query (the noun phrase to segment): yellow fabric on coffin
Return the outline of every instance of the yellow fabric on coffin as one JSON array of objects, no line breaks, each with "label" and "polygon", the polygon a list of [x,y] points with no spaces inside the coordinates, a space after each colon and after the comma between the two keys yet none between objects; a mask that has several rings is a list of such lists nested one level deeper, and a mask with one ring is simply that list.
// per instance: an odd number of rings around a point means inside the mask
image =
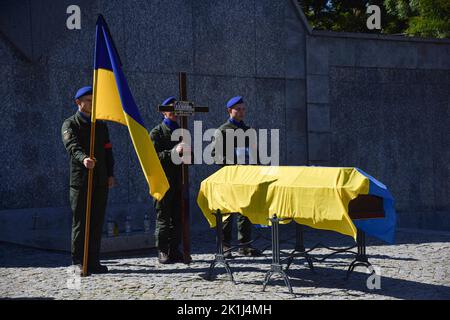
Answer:
[{"label": "yellow fabric on coffin", "polygon": [[[238,212],[248,217],[253,224],[269,225],[268,218],[275,214],[279,217],[292,219],[298,223],[319,229],[330,230],[351,236],[356,240],[356,229],[348,214],[348,203],[360,194],[369,194],[369,180],[354,168],[291,166],[236,166],[224,167],[209,177],[202,181],[197,199],[198,204],[211,227],[215,227],[215,216],[211,213],[218,209],[225,213],[231,213]],[[229,216],[224,216],[225,220]]]}]

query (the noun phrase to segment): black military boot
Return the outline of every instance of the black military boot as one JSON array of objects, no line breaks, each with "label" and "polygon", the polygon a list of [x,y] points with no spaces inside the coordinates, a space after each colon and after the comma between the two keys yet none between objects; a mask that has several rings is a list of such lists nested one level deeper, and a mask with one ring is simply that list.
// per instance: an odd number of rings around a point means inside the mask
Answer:
[{"label": "black military boot", "polygon": [[99,263],[88,267],[88,273],[93,274],[103,274],[108,273],[108,269],[107,266],[103,265],[102,265]]},{"label": "black military boot", "polygon": [[252,247],[253,246],[245,246],[240,248],[239,249],[239,254],[245,256],[254,257],[258,257],[262,255],[261,251],[257,249]]},{"label": "black military boot", "polygon": [[184,255],[177,249],[179,248],[170,248],[169,253],[169,258],[171,262],[176,263],[183,263],[184,261]]}]

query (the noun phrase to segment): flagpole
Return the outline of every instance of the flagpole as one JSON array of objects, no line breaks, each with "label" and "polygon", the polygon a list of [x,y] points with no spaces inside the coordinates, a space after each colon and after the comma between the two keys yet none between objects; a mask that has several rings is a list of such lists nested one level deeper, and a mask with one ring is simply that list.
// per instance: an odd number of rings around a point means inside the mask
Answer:
[{"label": "flagpole", "polygon": [[[83,262],[83,266],[82,275],[85,277],[88,273],[88,256],[89,246],[90,224],[91,208],[93,185],[92,187],[94,168],[90,168],[88,172],[88,177],[87,200],[86,208],[85,231],[84,251]],[[93,94],[91,117],[90,145],[89,158],[94,159],[95,137],[95,130],[96,120],[95,116],[96,106],[96,92],[97,76],[98,72],[94,68]]]}]

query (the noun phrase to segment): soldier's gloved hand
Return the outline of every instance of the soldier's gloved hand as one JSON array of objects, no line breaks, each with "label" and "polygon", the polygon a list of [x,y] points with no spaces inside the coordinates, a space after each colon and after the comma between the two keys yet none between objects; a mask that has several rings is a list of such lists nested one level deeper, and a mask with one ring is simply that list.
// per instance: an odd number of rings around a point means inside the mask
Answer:
[{"label": "soldier's gloved hand", "polygon": [[88,157],[83,160],[83,162],[84,166],[88,169],[93,169],[95,166],[95,159],[92,159]]}]

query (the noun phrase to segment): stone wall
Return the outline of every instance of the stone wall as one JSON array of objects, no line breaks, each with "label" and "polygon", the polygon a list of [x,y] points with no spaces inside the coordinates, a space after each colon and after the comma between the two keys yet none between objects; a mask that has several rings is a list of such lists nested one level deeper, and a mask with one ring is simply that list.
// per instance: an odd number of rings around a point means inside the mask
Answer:
[{"label": "stone wall", "polygon": [[[67,234],[70,218],[68,203],[68,158],[61,142],[60,129],[62,122],[76,110],[71,98],[78,87],[92,83],[92,61],[96,13],[101,12],[106,18],[119,51],[126,76],[146,125],[149,130],[160,121],[161,117],[156,111],[156,105],[169,95],[176,95],[178,90],[177,72],[184,71],[188,73],[188,98],[200,104],[210,106],[209,114],[196,116],[194,120],[202,120],[204,129],[217,127],[227,119],[225,104],[230,97],[239,94],[245,97],[248,107],[248,123],[257,128],[279,128],[281,140],[281,164],[306,164],[305,98],[304,27],[294,6],[288,1],[163,1],[77,1],[82,13],[82,30],[66,30],[66,8],[74,1],[60,1],[56,4],[51,1],[2,1],[0,13],[1,51],[2,94],[5,98],[1,109],[2,161],[8,163],[1,174],[0,198],[0,220],[2,239],[15,239],[21,242],[36,243],[35,237],[30,230],[41,230],[45,235],[42,241],[52,243],[63,234]],[[108,213],[121,223],[128,212],[133,216],[136,229],[142,228],[143,212],[153,212],[152,202],[126,129],[116,124],[109,124],[116,162],[115,170],[119,186],[110,191]],[[191,207],[193,227],[207,225],[195,202],[200,181],[216,170],[216,166],[194,166],[191,170]],[[300,120],[286,119],[286,109],[297,113]],[[294,145],[295,157],[287,153],[287,143]],[[290,121],[291,130],[286,130],[286,121]],[[65,230],[56,233],[58,226]]]},{"label": "stone wall", "polygon": [[450,230],[450,195],[449,191],[450,171],[450,40],[410,39],[388,36],[380,36],[324,32],[313,32],[307,39],[307,89],[309,153],[310,164],[359,167],[389,186],[396,200],[396,208],[399,214],[400,226]]},{"label": "stone wall", "polygon": [[[244,95],[248,106],[248,123],[257,128],[280,128],[281,165],[319,165],[358,166],[391,187],[400,211],[408,215],[400,221],[406,226],[450,229],[450,223],[445,213],[450,210],[448,189],[449,165],[449,95],[450,43],[446,40],[410,39],[312,31],[295,1],[239,0],[103,1],[5,0],[0,5],[0,64],[2,105],[0,109],[1,159],[4,168],[0,171],[0,239],[33,244],[38,236],[42,244],[69,239],[70,211],[68,207],[68,157],[61,142],[60,129],[62,122],[76,110],[72,98],[78,87],[91,83],[96,14],[103,13],[109,25],[123,63],[124,71],[148,130],[162,120],[155,107],[167,96],[178,94],[177,71],[188,72],[188,98],[210,108],[210,113],[195,116],[195,120],[202,120],[204,129],[216,127],[226,120],[225,101],[236,94]],[[113,123],[109,125],[114,148],[118,186],[110,192],[108,213],[122,223],[127,212],[134,217],[135,229],[141,229],[143,212],[153,212],[152,202],[126,129]],[[194,230],[207,224],[195,204],[200,181],[216,170],[215,166],[196,165],[191,168],[191,211]],[[66,7],[78,3],[82,13],[82,30],[66,29]]]}]

